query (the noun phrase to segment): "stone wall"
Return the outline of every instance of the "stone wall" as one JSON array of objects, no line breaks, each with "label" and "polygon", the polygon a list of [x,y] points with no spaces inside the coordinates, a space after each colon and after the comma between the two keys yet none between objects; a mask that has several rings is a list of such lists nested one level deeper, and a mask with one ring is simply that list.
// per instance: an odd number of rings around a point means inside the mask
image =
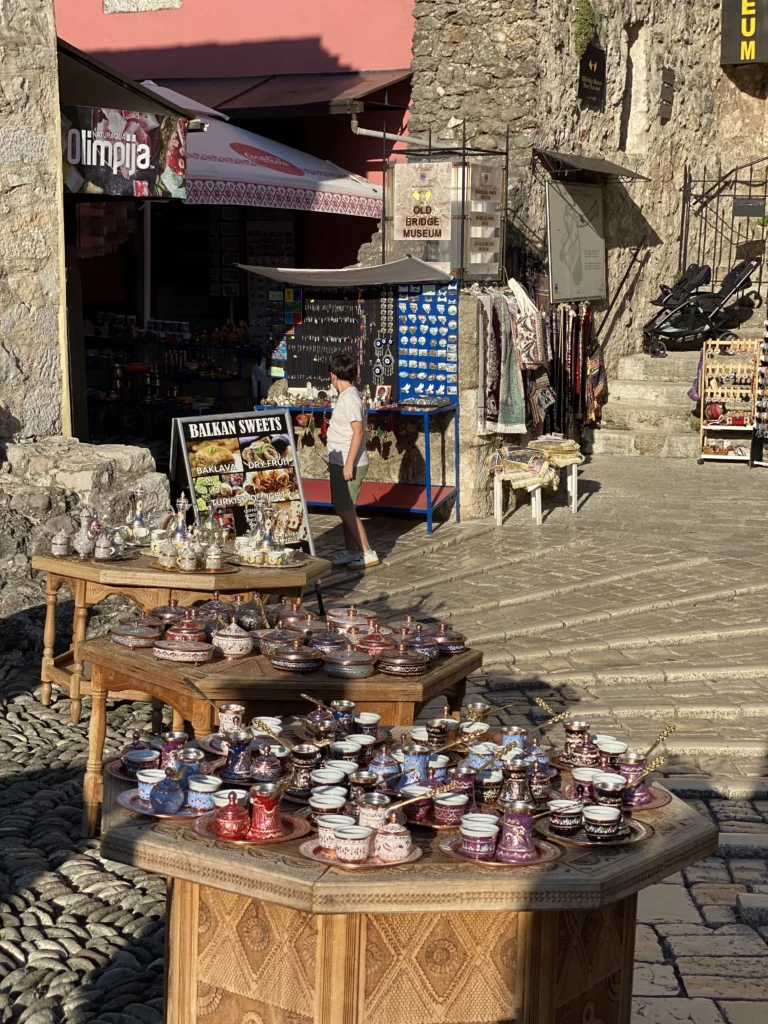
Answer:
[{"label": "stone wall", "polygon": [[[641,350],[641,326],[651,313],[647,301],[656,294],[659,280],[669,281],[677,270],[683,167],[688,161],[696,175],[721,163],[724,170],[765,155],[767,68],[719,68],[720,5],[656,0],[594,0],[600,45],[607,51],[607,96],[604,111],[583,109],[576,96],[578,63],[572,44],[577,2],[561,0],[415,0],[413,105],[409,131],[459,143],[462,120],[466,118],[468,140],[477,146],[502,147],[508,124],[514,137],[510,176],[510,242],[545,253],[544,171],[532,168],[531,145],[606,158],[641,171],[651,182],[609,185],[605,191],[605,215],[609,260],[609,295],[619,285],[635,245],[644,245],[643,261],[634,267],[603,334],[609,374],[620,356]],[[676,78],[672,119],[662,122],[658,114],[662,66],[674,69]]]},{"label": "stone wall", "polygon": [[63,333],[63,235],[56,41],[52,0],[0,0],[0,439],[50,435],[61,430],[62,378],[59,341]]},{"label": "stone wall", "polygon": [[[45,575],[32,570],[31,561],[34,554],[48,551],[51,535],[62,528],[72,535],[77,529],[77,513],[85,503],[98,511],[104,522],[113,525],[123,522],[129,510],[131,496],[139,486],[144,490],[146,511],[169,508],[168,478],[156,471],[151,455],[144,448],[116,445],[90,446],[62,437],[48,437],[37,442],[8,444],[7,460],[0,465],[0,628],[0,652],[26,657],[37,655],[42,647],[42,629],[45,612]],[[72,637],[72,606],[63,593],[57,620],[62,638]],[[119,599],[108,598],[106,604],[123,606]],[[96,622],[107,619],[96,608]]]}]

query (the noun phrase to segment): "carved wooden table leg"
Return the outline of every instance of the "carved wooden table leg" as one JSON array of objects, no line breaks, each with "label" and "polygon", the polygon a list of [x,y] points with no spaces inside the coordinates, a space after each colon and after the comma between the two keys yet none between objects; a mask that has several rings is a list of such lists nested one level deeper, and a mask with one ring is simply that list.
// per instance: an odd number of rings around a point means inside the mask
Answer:
[{"label": "carved wooden table leg", "polygon": [[210,704],[206,701],[198,699],[194,699],[192,717],[190,723],[192,727],[194,737],[198,738],[201,736],[209,735],[213,730],[214,726],[214,711]]},{"label": "carved wooden table leg", "polygon": [[96,833],[99,811],[103,797],[103,751],[106,732],[106,709],[107,691],[99,689],[100,676],[102,669],[94,665],[92,682],[93,692],[93,700],[89,726],[89,752],[84,782],[83,799],[83,833],[86,838],[92,838]]},{"label": "carved wooden table leg", "polygon": [[183,732],[185,722],[183,713],[172,707],[172,722],[171,729],[175,732]]},{"label": "carved wooden table leg", "polygon": [[557,1024],[630,1024],[636,896],[587,911],[487,912],[461,908],[447,912],[315,914],[177,879],[169,891],[166,1024],[204,1024],[209,1018],[224,1021],[282,1021],[290,1018],[313,1024],[455,1024],[481,1020],[489,1024]]},{"label": "carved wooden table leg", "polygon": [[74,619],[73,642],[76,650],[70,687],[71,709],[70,715],[72,723],[78,723],[80,716],[82,703],[81,694],[81,682],[84,670],[84,665],[77,655],[77,644],[85,640],[87,624],[88,610],[86,595],[87,582],[83,580],[71,581],[75,606]]},{"label": "carved wooden table leg", "polygon": [[51,703],[52,684],[49,669],[53,667],[54,661],[56,634],[56,610],[58,593],[64,581],[63,579],[48,572],[46,579],[46,616],[44,630],[44,648],[41,673],[42,690],[41,695],[42,703],[47,706]]}]

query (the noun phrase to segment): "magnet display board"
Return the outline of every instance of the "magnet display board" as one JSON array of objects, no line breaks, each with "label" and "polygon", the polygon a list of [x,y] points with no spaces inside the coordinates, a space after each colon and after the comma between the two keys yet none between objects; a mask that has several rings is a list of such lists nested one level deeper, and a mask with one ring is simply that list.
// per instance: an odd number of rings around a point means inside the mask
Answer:
[{"label": "magnet display board", "polygon": [[551,302],[560,302],[605,299],[607,295],[606,274],[606,253],[603,222],[603,191],[600,185],[574,184],[555,181],[547,183],[547,221]]},{"label": "magnet display board", "polygon": [[243,535],[256,520],[254,499],[265,497],[280,520],[288,545],[307,541],[314,555],[314,548],[296,453],[290,412],[276,407],[275,410],[174,419],[172,425],[172,451],[180,450],[196,516],[208,506],[230,515],[237,535]]}]

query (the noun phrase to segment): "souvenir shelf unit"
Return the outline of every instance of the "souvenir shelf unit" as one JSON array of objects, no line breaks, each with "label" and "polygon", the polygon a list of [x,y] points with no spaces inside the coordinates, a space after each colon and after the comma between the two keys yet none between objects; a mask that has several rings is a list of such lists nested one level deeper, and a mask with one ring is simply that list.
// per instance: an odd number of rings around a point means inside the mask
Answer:
[{"label": "souvenir shelf unit", "polygon": [[755,456],[752,465],[768,467],[768,319],[767,319],[764,339],[761,345],[758,372],[755,435]]},{"label": "souvenir shelf unit", "polygon": [[328,365],[335,354],[346,352],[358,361],[359,368],[358,386],[362,392],[367,385],[373,395],[381,385],[390,388],[390,400],[432,398],[456,401],[458,392],[458,293],[456,284],[403,284],[363,288],[297,288],[290,291],[299,296],[300,306],[295,303],[285,343],[285,373],[290,387],[303,388],[308,382],[320,391],[328,388]]},{"label": "souvenir shelf unit", "polygon": [[760,353],[759,340],[733,338],[704,342],[700,385],[701,405],[701,460],[714,460],[750,462],[752,438],[756,423],[758,382],[758,360]]}]

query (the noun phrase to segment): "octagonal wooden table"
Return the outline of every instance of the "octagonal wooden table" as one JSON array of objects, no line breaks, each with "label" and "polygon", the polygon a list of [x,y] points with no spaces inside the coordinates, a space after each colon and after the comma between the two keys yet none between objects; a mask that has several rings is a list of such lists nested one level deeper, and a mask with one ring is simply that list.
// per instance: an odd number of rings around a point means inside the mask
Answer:
[{"label": "octagonal wooden table", "polygon": [[166,967],[166,1024],[569,1024],[630,1024],[637,892],[717,850],[717,828],[675,797],[666,807],[637,815],[656,830],[646,842],[622,848],[564,847],[562,859],[550,866],[493,868],[449,859],[428,832],[421,831],[422,858],[407,866],[354,872],[305,860],[297,851],[302,840],[261,847],[240,847],[199,837],[189,824],[108,815],[102,841],[103,856],[166,876],[169,896]]},{"label": "octagonal wooden table", "polygon": [[[133,601],[145,612],[176,599],[183,608],[212,598],[217,591],[224,601],[241,594],[250,600],[257,594],[278,593],[300,598],[305,587],[331,573],[331,562],[311,556],[305,564],[293,569],[235,566],[226,566],[229,571],[216,573],[188,573],[158,569],[155,556],[141,553],[136,559],[115,563],[40,555],[33,557],[32,568],[46,573],[46,615],[41,675],[43,704],[50,704],[52,683],[63,686],[71,697],[71,721],[78,722],[84,693],[91,692],[83,660],[76,655],[75,648],[85,637],[89,608],[111,594],[120,594]],[[55,621],[58,593],[63,585],[69,586],[75,606],[72,642],[69,651],[55,657],[56,625]]]}]

